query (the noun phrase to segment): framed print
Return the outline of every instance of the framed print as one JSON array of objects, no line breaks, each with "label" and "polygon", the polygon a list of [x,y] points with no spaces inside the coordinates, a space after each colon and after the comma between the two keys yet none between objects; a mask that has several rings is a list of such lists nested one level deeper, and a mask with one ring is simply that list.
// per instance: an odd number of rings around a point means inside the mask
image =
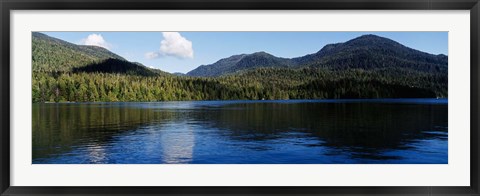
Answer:
[{"label": "framed print", "polygon": [[193,195],[293,195],[350,194],[479,195],[478,120],[478,34],[478,1],[354,1],[344,2],[312,1],[304,2],[282,1],[131,1],[26,1],[2,1],[1,91],[5,93],[1,98],[1,195],[75,194],[80,195],[142,194]]}]

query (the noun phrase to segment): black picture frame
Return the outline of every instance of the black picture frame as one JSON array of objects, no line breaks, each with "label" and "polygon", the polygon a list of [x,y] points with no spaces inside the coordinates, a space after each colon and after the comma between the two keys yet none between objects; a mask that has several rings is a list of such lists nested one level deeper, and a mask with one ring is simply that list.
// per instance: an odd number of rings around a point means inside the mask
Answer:
[{"label": "black picture frame", "polygon": [[[0,72],[0,91],[2,95],[0,99],[0,191],[1,195],[278,195],[374,195],[480,195],[479,170],[480,163],[479,148],[479,93],[480,71],[478,67],[480,58],[479,48],[480,44],[479,39],[480,5],[479,0],[335,0],[230,0],[0,0],[1,29],[0,34],[1,39],[0,56],[1,61]],[[427,186],[405,187],[19,187],[10,185],[10,105],[11,101],[10,94],[10,36],[10,10],[44,10],[46,9],[53,10],[205,10],[313,10],[433,10],[470,10],[470,52],[471,86],[470,145],[470,186],[460,187],[431,187]]]}]

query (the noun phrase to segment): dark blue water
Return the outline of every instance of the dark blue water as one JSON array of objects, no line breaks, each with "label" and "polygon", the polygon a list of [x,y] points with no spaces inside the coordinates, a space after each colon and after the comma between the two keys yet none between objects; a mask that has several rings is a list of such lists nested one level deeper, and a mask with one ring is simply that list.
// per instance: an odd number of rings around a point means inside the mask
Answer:
[{"label": "dark blue water", "polygon": [[366,100],[292,100],[270,101],[202,101],[138,103],[83,103],[33,104],[33,148],[32,163],[37,164],[53,163],[58,164],[162,164],[166,163],[179,164],[324,164],[364,163],[385,164],[415,163],[448,164],[448,101],[444,99],[370,99]]}]

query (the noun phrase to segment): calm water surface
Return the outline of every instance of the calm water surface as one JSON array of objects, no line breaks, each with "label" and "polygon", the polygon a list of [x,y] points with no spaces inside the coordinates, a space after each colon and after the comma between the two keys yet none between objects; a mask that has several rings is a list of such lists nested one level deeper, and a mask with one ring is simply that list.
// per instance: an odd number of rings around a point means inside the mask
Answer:
[{"label": "calm water surface", "polygon": [[444,164],[448,163],[448,101],[444,99],[375,99],[371,100],[306,100],[272,101],[205,101],[126,103],[79,103],[33,104],[33,164],[55,163],[66,164],[91,164],[98,163],[143,164],[182,163],[205,164],[219,163],[233,164],[280,163],[284,164],[361,163],[423,163]]}]

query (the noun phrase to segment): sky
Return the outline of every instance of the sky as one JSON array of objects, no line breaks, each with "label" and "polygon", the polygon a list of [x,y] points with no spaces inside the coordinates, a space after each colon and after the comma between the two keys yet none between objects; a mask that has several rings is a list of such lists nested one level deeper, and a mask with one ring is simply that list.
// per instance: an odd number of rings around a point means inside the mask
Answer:
[{"label": "sky", "polygon": [[448,55],[448,32],[41,32],[50,36],[64,40],[71,43],[83,45],[94,45],[106,48],[130,61],[142,63],[143,65],[172,73],[177,72],[186,73],[202,65],[212,64],[221,59],[240,54],[248,54],[263,51],[278,57],[290,58],[302,56],[318,52],[325,44],[344,42],[365,34],[373,34],[391,39],[411,48],[433,54],[443,54]]}]

